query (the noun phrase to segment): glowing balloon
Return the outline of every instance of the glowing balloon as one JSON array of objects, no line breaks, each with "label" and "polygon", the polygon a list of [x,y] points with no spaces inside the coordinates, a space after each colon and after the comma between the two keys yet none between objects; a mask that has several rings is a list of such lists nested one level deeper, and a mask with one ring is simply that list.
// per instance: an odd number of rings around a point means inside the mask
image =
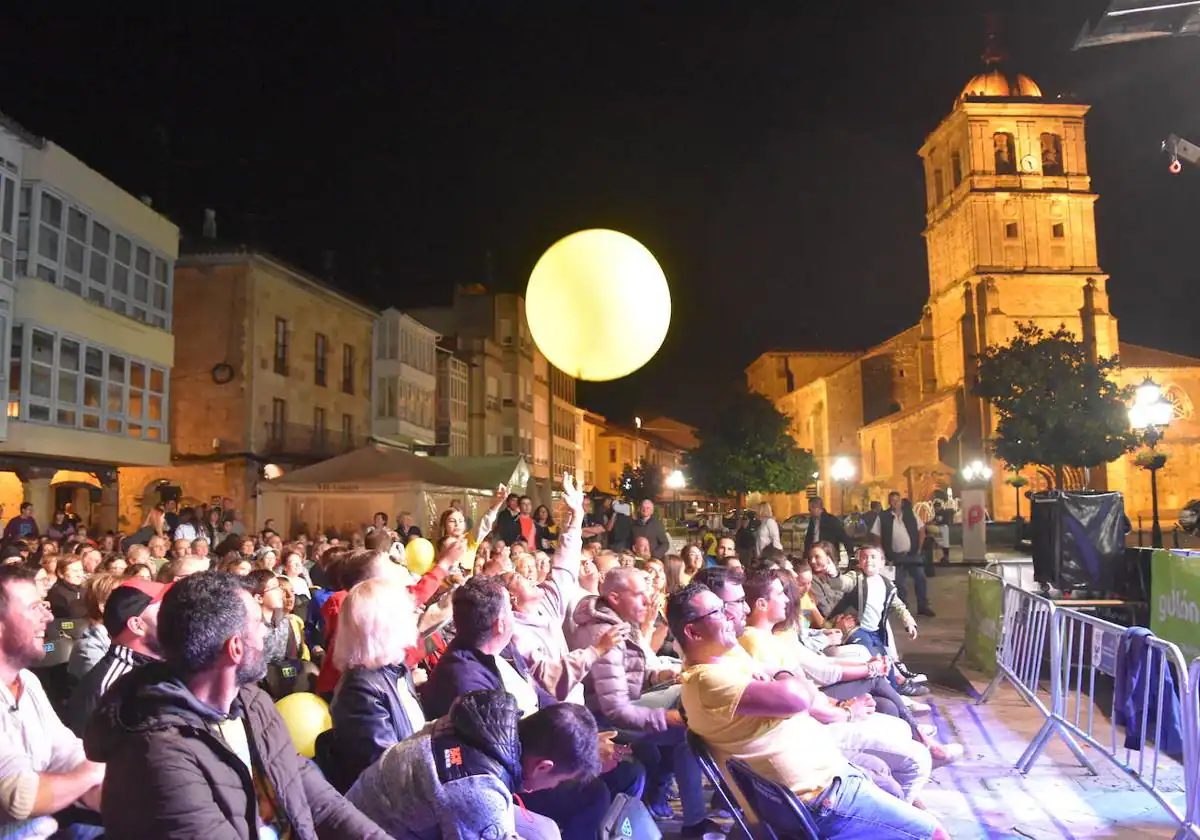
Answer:
[{"label": "glowing balloon", "polygon": [[670,291],[664,274],[651,252],[633,238],[613,230],[593,229],[574,233],[553,244],[535,264],[526,293],[526,315],[534,341],[550,363],[573,377],[590,381],[606,381],[626,376],[646,364],[661,347],[669,327],[671,311]]},{"label": "glowing balloon", "polygon": [[416,538],[407,543],[405,547],[406,563],[408,570],[418,576],[423,575],[432,568],[435,558],[435,551],[431,542],[424,538]]},{"label": "glowing balloon", "polygon": [[309,758],[314,757],[316,737],[333,726],[328,704],[318,696],[310,693],[293,693],[279,699],[276,703],[276,708],[284,722],[296,749],[302,755]]}]

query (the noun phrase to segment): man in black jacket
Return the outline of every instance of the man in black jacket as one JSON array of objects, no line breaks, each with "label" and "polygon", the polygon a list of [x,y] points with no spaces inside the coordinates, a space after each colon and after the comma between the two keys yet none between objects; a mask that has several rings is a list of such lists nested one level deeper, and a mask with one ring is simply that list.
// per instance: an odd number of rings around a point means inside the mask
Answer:
[{"label": "man in black jacket", "polygon": [[935,617],[928,603],[926,576],[920,553],[920,531],[911,505],[904,505],[900,492],[892,491],[888,497],[888,509],[879,516],[880,538],[886,561],[896,568],[895,585],[899,599],[907,604],[907,580],[911,574],[916,592],[919,616]]},{"label": "man in black jacket", "polygon": [[824,541],[831,543],[834,548],[834,556],[830,558],[836,563],[840,562],[840,548],[844,546],[851,568],[855,563],[855,552],[853,544],[847,535],[840,519],[825,510],[821,497],[813,497],[809,503],[810,520],[805,535],[804,549],[806,554],[813,544]]},{"label": "man in black jacket", "polygon": [[649,543],[651,556],[655,559],[664,560],[670,549],[670,541],[668,537],[662,520],[655,515],[655,506],[653,501],[647,498],[642,500],[639,507],[639,517],[632,522],[632,537],[635,541],[638,536],[645,536]]},{"label": "man in black jacket", "polygon": [[310,762],[298,755],[287,728],[268,695],[254,685],[266,674],[262,610],[235,575],[204,571],[177,582],[164,599],[159,616],[159,640],[166,661],[138,669],[117,682],[102,700],[87,728],[83,744],[90,758],[107,764],[101,810],[106,836],[163,840],[225,837],[252,840],[272,831],[295,840],[366,839],[387,840],[387,835],[340,796]]}]

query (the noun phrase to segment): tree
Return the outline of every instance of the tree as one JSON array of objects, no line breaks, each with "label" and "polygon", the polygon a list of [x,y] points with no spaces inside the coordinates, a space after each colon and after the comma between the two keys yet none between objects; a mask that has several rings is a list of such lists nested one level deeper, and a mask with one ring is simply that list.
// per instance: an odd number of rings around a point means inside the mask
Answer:
[{"label": "tree", "polygon": [[1064,467],[1090,468],[1111,462],[1136,448],[1139,442],[1129,426],[1127,407],[1132,389],[1121,387],[1114,379],[1120,363],[1115,357],[1091,361],[1086,347],[1063,325],[1049,334],[1031,322],[1017,324],[1018,334],[1008,345],[990,347],[980,355],[975,394],[987,398],[999,416],[992,449],[1015,473],[1031,463],[1054,468],[1056,488],[1063,488]]},{"label": "tree", "polygon": [[798,494],[812,483],[817,466],[811,452],[799,448],[789,432],[789,419],[764,397],[747,391],[737,393],[719,400],[708,420],[698,428],[699,446],[685,455],[685,469],[690,485],[714,497],[736,496],[740,507],[747,492]]},{"label": "tree", "polygon": [[635,467],[625,463],[619,482],[621,496],[635,505],[645,498],[656,500],[661,496],[663,489],[663,480],[661,468],[643,463]]}]

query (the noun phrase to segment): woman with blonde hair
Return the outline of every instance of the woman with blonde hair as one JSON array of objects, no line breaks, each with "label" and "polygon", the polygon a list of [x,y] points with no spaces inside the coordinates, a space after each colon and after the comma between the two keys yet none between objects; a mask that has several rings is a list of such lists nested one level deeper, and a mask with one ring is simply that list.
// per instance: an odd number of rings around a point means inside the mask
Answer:
[{"label": "woman with blonde hair", "polygon": [[407,651],[418,643],[416,608],[408,590],[398,581],[387,577],[364,580],[352,588],[341,605],[337,627],[337,642],[330,655],[341,674],[330,706],[333,728],[317,738],[316,762],[328,779],[341,793],[347,791],[366,768],[372,765],[386,749],[424,727],[426,720],[416,696],[411,673],[406,664]]},{"label": "woman with blonde hair", "polygon": [[760,556],[766,548],[773,547],[782,551],[781,535],[778,523],[774,516],[771,504],[764,501],[758,505],[756,513],[759,524],[756,534],[756,544],[755,557]]}]

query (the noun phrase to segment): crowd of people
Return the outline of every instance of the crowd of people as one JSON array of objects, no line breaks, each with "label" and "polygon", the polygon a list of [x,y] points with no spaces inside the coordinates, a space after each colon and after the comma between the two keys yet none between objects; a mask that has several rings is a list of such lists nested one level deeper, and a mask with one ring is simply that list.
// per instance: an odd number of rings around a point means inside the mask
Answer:
[{"label": "crowd of people", "polygon": [[[940,743],[918,717],[929,711],[927,679],[904,666],[891,625],[918,636],[895,559],[916,542],[900,500],[879,513],[880,527],[853,541],[815,499],[803,556],[788,556],[768,525],[750,546],[734,532],[704,531],[676,552],[651,499],[625,515],[606,497],[588,501],[569,475],[563,477],[562,518],[501,486],[477,524],[457,500],[432,525],[433,563],[408,565],[405,543],[425,537],[410,515],[381,513],[352,534],[280,535],[272,521],[248,530],[228,499],[213,507],[155,506],[137,533],[90,535],[67,508],[43,534],[27,506],[5,527],[0,562],[0,727],[0,837],[307,838],[596,838],[615,804],[639,801],[655,820],[679,819],[685,839],[725,835],[721,798],[708,789],[689,729],[722,768],[733,757],[799,796],[827,838],[946,837],[919,797],[935,766],[959,758],[958,745]],[[327,702],[331,723],[303,755],[273,701],[310,690]],[[70,656],[47,666],[47,649],[68,643]],[[917,614],[933,615],[918,584]],[[728,785],[752,825],[754,810]]]}]

